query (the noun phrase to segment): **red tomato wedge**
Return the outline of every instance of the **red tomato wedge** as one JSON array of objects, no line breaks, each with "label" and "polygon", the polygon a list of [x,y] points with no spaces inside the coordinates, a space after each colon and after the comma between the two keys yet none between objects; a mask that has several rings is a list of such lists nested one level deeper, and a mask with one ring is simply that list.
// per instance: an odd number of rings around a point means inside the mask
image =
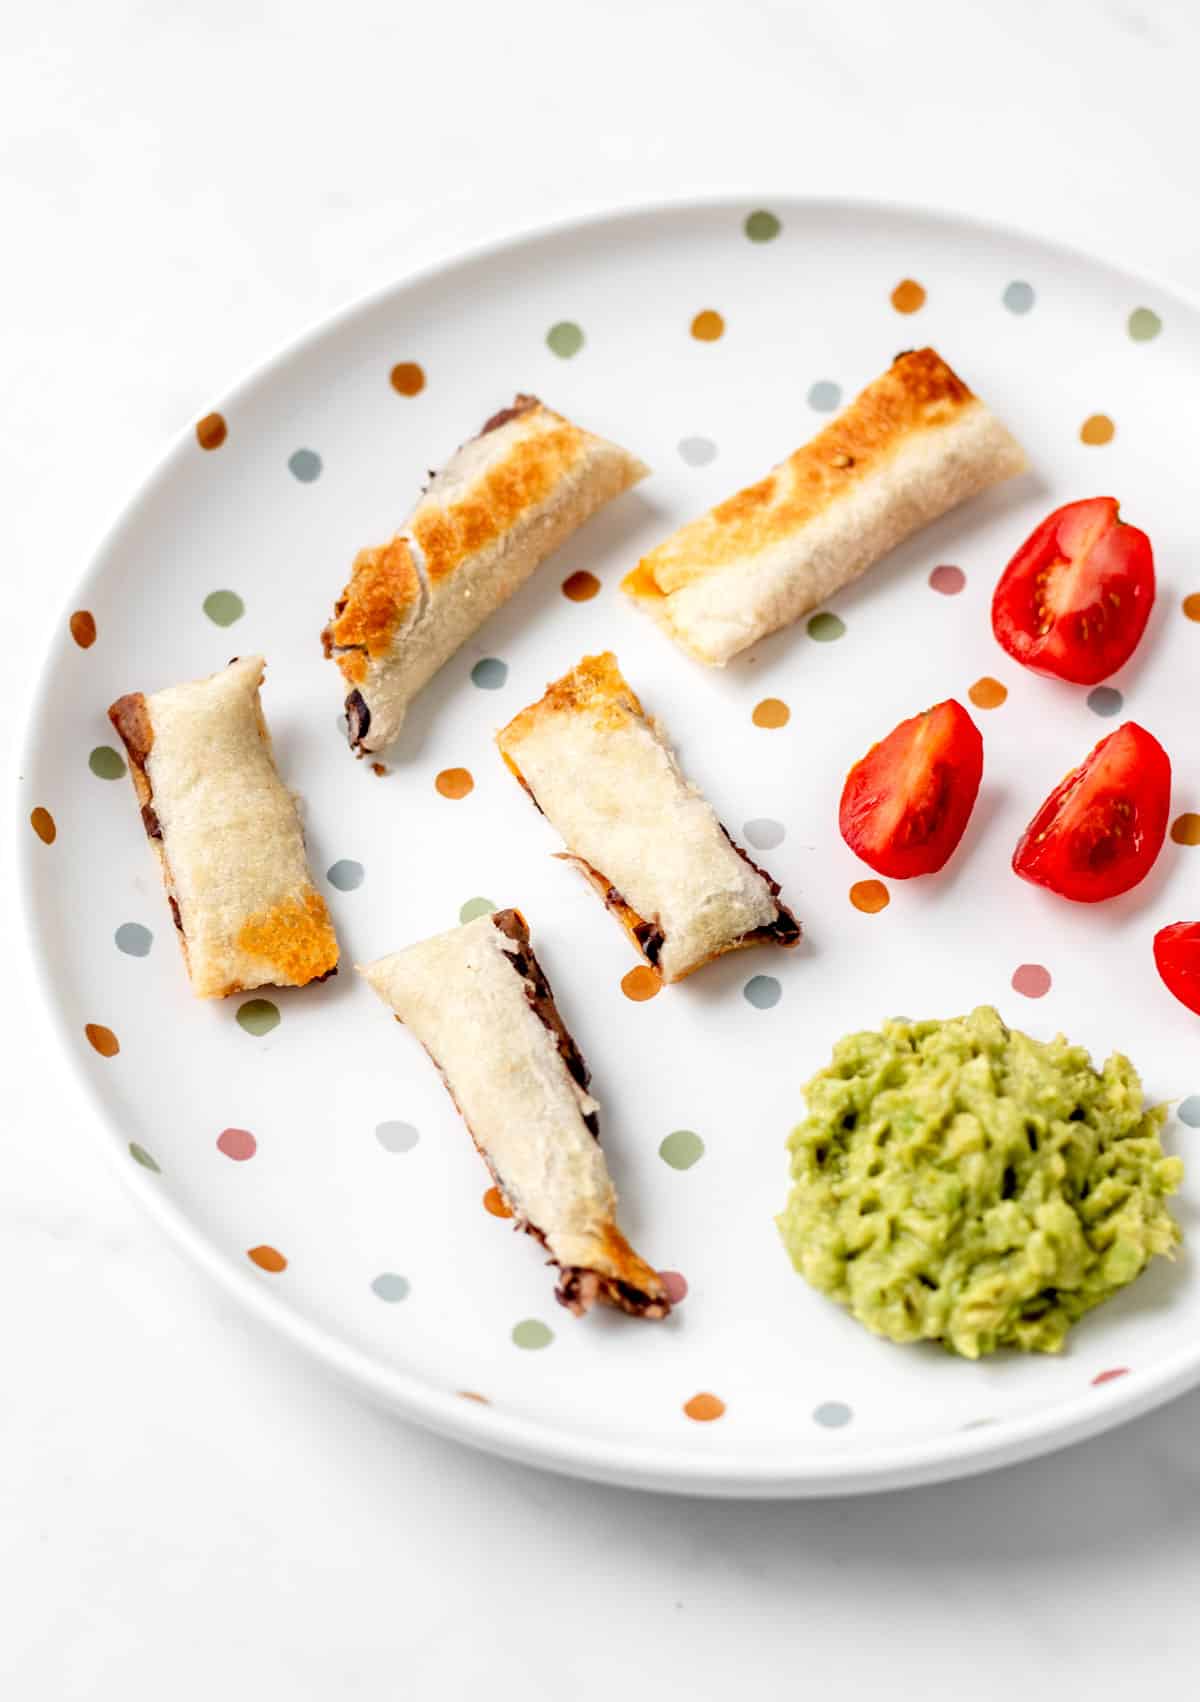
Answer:
[{"label": "red tomato wedge", "polygon": [[983,751],[981,735],[965,709],[953,698],[901,723],[850,770],[840,801],[839,824],[845,843],[868,865],[881,874],[900,879],[931,873],[942,868],[960,841],[974,805],[982,775]]},{"label": "red tomato wedge", "polygon": [[1153,948],[1156,965],[1161,978],[1170,992],[1191,1011],[1200,1014],[1200,922],[1178,922],[1162,929],[1155,935]]},{"label": "red tomato wedge", "polygon": [[1143,633],[1156,596],[1152,546],[1146,533],[1120,520],[1116,498],[1097,497],[1062,506],[1047,517],[1019,549],[1002,574],[993,597],[992,620],[995,639],[1016,660],[1032,670],[1078,684],[1093,685],[1111,676],[1130,658]]},{"label": "red tomato wedge", "polygon": [[1171,766],[1166,751],[1152,735],[1131,721],[1098,743],[1082,765],[1071,772],[1049,796],[1019,841],[1012,866],[1020,876],[1076,902],[1093,903],[1114,897],[1136,886],[1152,868],[1164,841],[1169,817]]}]

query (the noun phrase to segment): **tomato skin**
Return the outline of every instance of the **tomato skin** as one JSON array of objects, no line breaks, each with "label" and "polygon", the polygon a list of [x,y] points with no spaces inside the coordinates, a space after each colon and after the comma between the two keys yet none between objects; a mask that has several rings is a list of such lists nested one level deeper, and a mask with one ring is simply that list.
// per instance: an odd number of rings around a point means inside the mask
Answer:
[{"label": "tomato skin", "polygon": [[1155,935],[1153,946],[1156,967],[1167,989],[1190,1011],[1200,1014],[1200,922],[1179,922],[1163,928]]},{"label": "tomato skin", "polygon": [[1065,505],[1049,515],[1020,547],[1002,574],[993,597],[992,621],[995,638],[1014,659],[1034,671],[1078,684],[1093,685],[1115,673],[1132,655],[1142,636],[1156,596],[1152,545],[1146,533],[1120,520],[1116,498],[1098,497]]},{"label": "tomato skin", "polygon": [[1165,840],[1170,808],[1171,766],[1166,751],[1152,735],[1131,721],[1101,741],[1047,798],[1022,836],[1013,857],[1013,868],[1019,876],[1076,902],[1093,903],[1112,898],[1136,886],[1150,871]]},{"label": "tomato skin", "polygon": [[982,775],[983,749],[980,733],[963,706],[951,698],[903,722],[856,763],[847,776],[839,806],[839,827],[849,848],[876,872],[901,880],[938,871],[946,863],[960,841],[972,811]]}]

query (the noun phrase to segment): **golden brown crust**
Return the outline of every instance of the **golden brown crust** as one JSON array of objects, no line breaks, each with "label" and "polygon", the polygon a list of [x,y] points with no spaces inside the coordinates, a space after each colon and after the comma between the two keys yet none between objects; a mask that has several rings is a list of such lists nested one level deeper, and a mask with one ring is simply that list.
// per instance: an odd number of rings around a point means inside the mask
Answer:
[{"label": "golden brown crust", "polygon": [[548,714],[559,712],[586,713],[600,724],[616,725],[629,714],[643,718],[645,713],[639,699],[621,672],[614,653],[605,652],[584,658],[565,675],[548,685],[541,699],[522,710],[496,735],[496,742],[506,763],[517,778],[529,789],[508,749],[509,743],[517,741],[538,721]]},{"label": "golden brown crust", "polygon": [[288,898],[262,914],[250,917],[236,935],[236,947],[248,954],[265,960],[280,977],[278,984],[301,986],[325,978],[336,969],[339,955],[337,941],[325,902],[315,890],[310,890],[301,898]]},{"label": "golden brown crust", "polygon": [[350,581],[335,607],[334,617],[321,634],[326,657],[338,652],[336,662],[350,684],[360,684],[365,677],[368,657],[375,658],[386,653],[406,611],[420,599],[421,589],[419,577],[407,542],[399,536],[383,547],[360,550],[354,562]]},{"label": "golden brown crust", "polygon": [[881,465],[913,434],[948,424],[963,410],[978,404],[972,392],[931,347],[899,355],[887,372],[870,384],[846,410],[784,462],[791,486],[781,501],[778,470],[726,500],[643,558],[621,583],[629,595],[644,601],[659,599],[734,560],[755,555],[812,520],[834,500],[879,473]]}]

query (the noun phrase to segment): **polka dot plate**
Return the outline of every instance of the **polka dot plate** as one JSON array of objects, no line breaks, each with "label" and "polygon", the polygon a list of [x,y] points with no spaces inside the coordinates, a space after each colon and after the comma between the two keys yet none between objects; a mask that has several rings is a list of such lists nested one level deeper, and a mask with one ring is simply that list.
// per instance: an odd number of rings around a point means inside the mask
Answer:
[{"label": "polka dot plate", "polygon": [[[1200,1290],[1191,1256],[1158,1267],[1076,1331],[1063,1357],[962,1362],[932,1347],[901,1349],[874,1339],[793,1275],[772,1222],[786,1195],[785,1136],[802,1112],[801,1087],[841,1034],[895,1014],[949,1015],[989,1001],[1013,1024],[1131,1053],[1152,1096],[1173,1104],[1165,1142],[1192,1166],[1178,1210],[1194,1233],[1200,1182],[1200,1028],[1159,986],[1150,951],[1156,927],[1200,912],[1200,775],[1195,704],[1200,632],[1192,463],[1200,436],[1200,312],[1159,285],[1029,238],[916,212],[765,198],[612,216],[516,240],[418,277],[349,310],[210,405],[126,507],[70,600],[31,720],[20,822],[33,945],[65,1056],[89,1094],[95,1129],[162,1223],[248,1304],[331,1368],[409,1417],[508,1456],[615,1482],[704,1493],[819,1494],[887,1487],[986,1468],[1095,1432],[1200,1379]],[[904,348],[932,342],[1021,436],[1036,470],[929,527],[826,608],[718,673],[693,665],[618,593],[617,580],[648,546],[797,447]],[[349,967],[500,904],[519,905],[593,1077],[630,1238],[664,1271],[677,1308],[666,1325],[560,1311],[538,1247],[516,1234],[434,1070]],[[382,776],[347,754],[338,677],[317,638],[357,548],[388,539],[432,466],[522,389],[641,453],[654,475],[591,522],[452,661],[420,699]],[[304,794],[311,859],[340,931],[345,971],[325,985],[205,1004],[193,1000],[105,706],[122,691],[155,689],[260,649],[269,659],[264,701],[285,778]],[[661,992],[498,760],[491,734],[582,654],[609,646],[728,826],[775,875],[807,929],[801,950],[734,955]],[[1144,644],[1125,671],[1090,694],[1023,673],[991,639],[989,594],[1016,544],[1059,502],[1114,493],[1157,548],[1159,598]],[[1154,730],[1175,757],[1174,831],[1145,886],[1097,911],[1066,905],[1012,877],[1008,861],[1022,826],[1063,773],[1127,716]],[[984,788],[964,843],[942,876],[906,884],[875,880],[840,841],[835,810],[846,767],[904,716],[951,694],[970,704],[986,741]]]}]

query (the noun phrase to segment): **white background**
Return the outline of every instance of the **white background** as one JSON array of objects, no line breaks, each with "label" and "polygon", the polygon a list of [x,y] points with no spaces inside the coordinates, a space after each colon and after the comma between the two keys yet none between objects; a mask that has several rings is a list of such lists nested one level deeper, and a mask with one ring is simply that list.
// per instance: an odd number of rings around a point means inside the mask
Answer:
[{"label": "white background", "polygon": [[[252,1325],[181,1261],[119,1189],[35,1022],[13,952],[0,996],[6,1095],[0,1204],[0,1693],[14,1701],[514,1697],[859,1697],[886,1686],[909,1698],[1092,1697],[1189,1691],[1200,1659],[1200,1394],[1094,1444],[989,1479],[851,1504],[707,1504],[591,1488],[479,1457],[371,1412]],[[14,730],[44,643],[99,532],[152,459],[248,365],[348,298],[466,244],[564,213],[693,192],[848,191],[960,209],[1053,233],[1200,290],[1200,10],[1186,0],[963,0],[786,5],[783,0],[386,2],[253,0],[17,5],[0,6],[0,472],[8,628],[0,707]]]}]

